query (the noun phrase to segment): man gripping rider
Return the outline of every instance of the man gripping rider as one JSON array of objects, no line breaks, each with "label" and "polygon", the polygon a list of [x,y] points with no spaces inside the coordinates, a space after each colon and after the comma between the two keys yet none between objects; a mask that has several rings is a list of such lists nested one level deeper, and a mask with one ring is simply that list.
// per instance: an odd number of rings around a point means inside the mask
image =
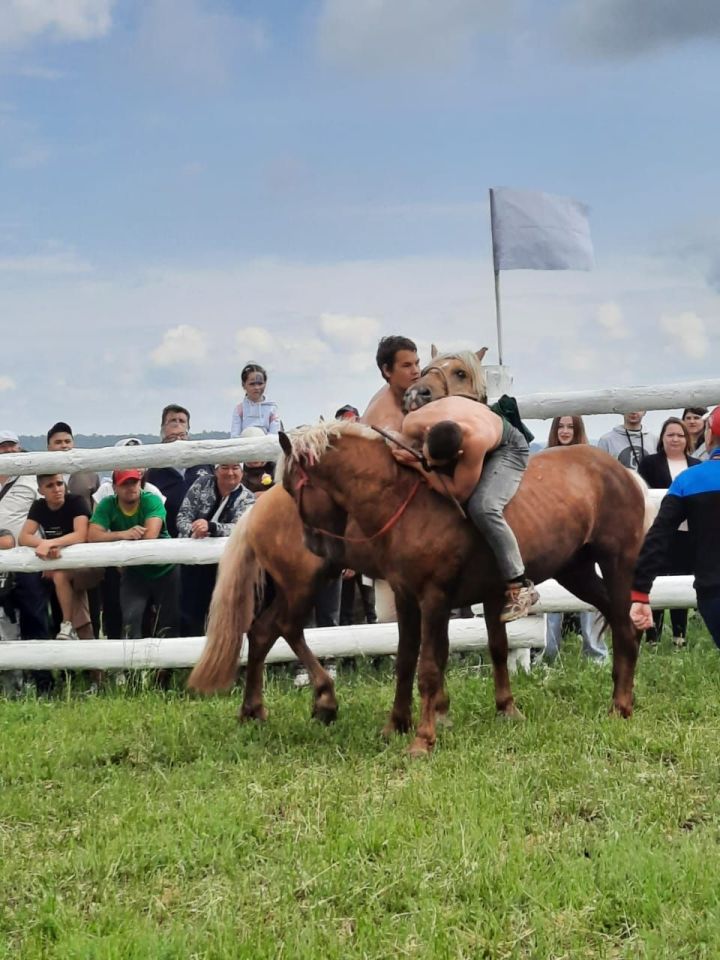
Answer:
[{"label": "man gripping rider", "polygon": [[527,578],[515,535],[505,520],[503,510],[517,490],[528,462],[529,446],[523,434],[502,417],[493,412],[485,405],[463,397],[449,396],[434,401],[408,414],[402,424],[402,441],[416,448],[421,448],[429,472],[410,451],[391,445],[393,455],[399,462],[417,469],[425,478],[432,489],[465,505],[467,513],[492,550],[506,585],[505,602],[500,619],[505,623],[525,616],[538,597],[533,585]]}]

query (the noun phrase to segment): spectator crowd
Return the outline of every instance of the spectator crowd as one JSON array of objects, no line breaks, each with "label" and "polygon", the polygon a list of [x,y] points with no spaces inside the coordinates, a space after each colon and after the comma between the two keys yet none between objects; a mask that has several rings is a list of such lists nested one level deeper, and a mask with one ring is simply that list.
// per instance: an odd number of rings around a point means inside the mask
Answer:
[{"label": "spectator crowd", "polygon": [[[24,545],[45,561],[58,558],[65,547],[77,544],[181,538],[228,537],[241,516],[273,485],[273,463],[255,462],[141,469],[117,468],[108,478],[87,472],[30,476],[3,475],[0,459],[0,550]],[[53,570],[0,575],[0,639],[91,639],[98,637],[136,639],[145,636],[202,636],[217,573],[217,565],[182,565],[167,563],[118,568]],[[668,488],[678,473],[707,459],[702,440],[707,409],[692,407],[664,421],[658,438],[643,426],[644,412],[625,413],[621,423],[600,438],[597,445],[644,479],[650,487]],[[376,620],[373,583],[353,570],[347,570],[319,591],[314,608],[317,627]],[[267,372],[258,363],[248,363],[240,373],[244,397],[232,412],[230,437],[257,437],[278,432],[282,425],[277,404],[266,398]],[[190,437],[190,413],[185,406],[170,404],[161,411],[160,441],[170,444]],[[553,419],[548,440],[549,447],[589,442],[581,416],[564,416]],[[590,612],[579,617],[584,655],[603,663],[608,656],[598,616]],[[676,574],[691,573],[688,525],[682,523],[674,535],[665,572]],[[73,429],[60,420],[47,431],[47,450],[64,452],[74,448]],[[557,657],[567,617],[549,615],[546,659]],[[679,647],[686,641],[687,611],[671,610],[670,617],[674,641]],[[19,436],[10,429],[0,431],[0,454],[20,452]],[[19,691],[23,678],[16,672],[0,676],[5,692]],[[646,639],[655,643],[663,626],[663,611],[658,611]],[[358,419],[358,409],[348,403],[334,414],[339,419]],[[32,681],[41,690],[53,681],[49,674],[37,673]],[[121,447],[141,445],[139,438],[126,437],[115,445]]]}]

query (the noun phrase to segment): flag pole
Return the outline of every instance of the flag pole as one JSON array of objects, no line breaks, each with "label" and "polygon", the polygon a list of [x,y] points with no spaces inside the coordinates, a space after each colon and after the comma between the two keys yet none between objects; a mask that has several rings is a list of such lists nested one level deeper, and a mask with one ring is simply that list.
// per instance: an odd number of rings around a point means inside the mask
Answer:
[{"label": "flag pole", "polygon": [[496,308],[496,323],[497,333],[498,355],[498,362],[501,367],[503,364],[502,329],[502,320],[500,300],[500,271],[495,269],[494,274],[495,304]]},{"label": "flag pole", "polygon": [[495,234],[494,227],[495,215],[494,192],[492,188],[489,188],[491,237],[494,269],[494,283],[498,356],[498,363],[502,368],[503,362],[502,331],[502,318],[500,296],[500,271],[497,262],[495,247]]}]

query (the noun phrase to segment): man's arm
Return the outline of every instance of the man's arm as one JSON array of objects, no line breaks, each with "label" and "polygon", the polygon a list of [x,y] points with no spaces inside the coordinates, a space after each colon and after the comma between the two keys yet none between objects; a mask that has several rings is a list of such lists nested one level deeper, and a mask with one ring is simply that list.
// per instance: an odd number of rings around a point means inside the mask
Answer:
[{"label": "man's arm", "polygon": [[142,539],[147,540],[154,539],[158,539],[162,530],[163,522],[162,518],[158,517],[150,517],[145,520],[144,528],[144,532]]},{"label": "man's arm", "polygon": [[88,542],[93,543],[102,543],[129,540],[136,540],[143,539],[145,531],[145,526],[137,525],[127,530],[121,531],[114,531],[108,530],[103,527],[94,519],[90,521],[88,529]]},{"label": "man's arm", "polygon": [[673,494],[666,494],[661,503],[660,509],[652,526],[646,536],[636,565],[631,596],[631,618],[637,629],[649,629],[653,624],[652,610],[649,604],[649,594],[654,580],[667,566],[668,553],[674,532],[687,516],[686,502],[684,498]]},{"label": "man's arm", "polygon": [[35,521],[30,519],[26,519],[21,529],[18,539],[18,546],[35,547],[41,542],[42,538],[39,534],[39,524]]}]

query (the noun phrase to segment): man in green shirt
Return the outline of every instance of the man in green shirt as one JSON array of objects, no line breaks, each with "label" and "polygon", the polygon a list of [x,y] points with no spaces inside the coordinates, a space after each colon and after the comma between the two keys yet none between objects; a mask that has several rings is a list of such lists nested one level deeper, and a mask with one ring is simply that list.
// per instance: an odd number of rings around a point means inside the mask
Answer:
[{"label": "man in green shirt", "polygon": [[[126,540],[168,539],[165,507],[160,497],[141,489],[142,470],[116,470],[113,474],[114,496],[106,497],[97,504],[90,521],[88,541],[99,543]],[[173,564],[154,564],[121,568],[120,599],[123,624],[123,638],[136,639],[141,638],[144,614],[150,603],[155,610],[154,622],[156,635],[177,636],[179,631],[179,568]]]}]

